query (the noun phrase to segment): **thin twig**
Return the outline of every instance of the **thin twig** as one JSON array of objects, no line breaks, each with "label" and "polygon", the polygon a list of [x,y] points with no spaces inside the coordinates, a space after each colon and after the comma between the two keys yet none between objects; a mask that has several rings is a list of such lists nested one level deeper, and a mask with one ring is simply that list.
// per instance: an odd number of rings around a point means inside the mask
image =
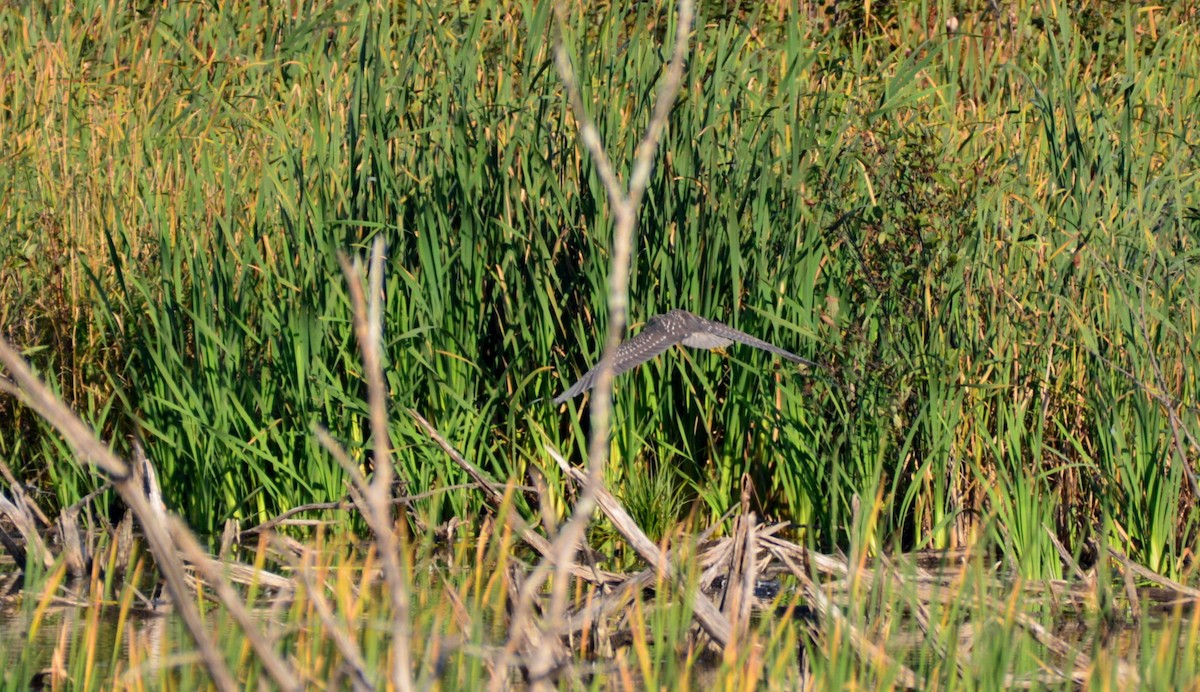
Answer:
[{"label": "thin twig", "polygon": [[368,279],[370,296],[364,297],[359,263],[352,264],[345,256],[339,257],[348,285],[354,313],[355,330],[363,358],[364,372],[367,380],[371,430],[375,448],[374,475],[370,486],[358,488],[367,504],[366,519],[375,535],[387,585],[393,601],[392,662],[391,677],[393,686],[402,692],[411,692],[414,688],[410,641],[411,634],[409,592],[401,561],[402,547],[398,543],[391,515],[390,497],[393,473],[387,427],[386,394],[382,372],[381,342],[382,331],[383,260],[384,240],[379,236],[373,245]]},{"label": "thin twig", "polygon": [[[279,526],[309,526],[329,524],[333,520],[291,520],[295,516],[306,512],[319,511],[346,511],[355,506],[353,502],[348,496],[339,501],[312,503],[294,507],[260,524],[237,533],[238,538],[243,539],[261,533]],[[420,493],[393,497],[390,501],[392,505],[409,505],[415,502],[439,495],[462,490],[474,490],[480,487],[476,482],[440,486]],[[532,489],[518,486],[518,489]]]},{"label": "thin twig", "polygon": [[[646,187],[659,140],[682,81],[693,12],[692,0],[680,0],[672,57],[657,96],[652,118],[637,148],[628,193],[622,190],[594,123],[587,114],[581,91],[563,41],[563,32],[567,24],[563,4],[554,5],[559,29],[554,49],[555,61],[580,132],[580,140],[592,157],[594,165],[605,187],[615,220],[613,248],[608,285],[609,318],[608,332],[591,399],[591,437],[588,450],[588,476],[573,512],[554,542],[550,560],[555,575],[548,622],[561,623],[566,612],[569,589],[568,576],[576,552],[597,504],[597,494],[602,488],[610,430],[612,381],[614,357],[623,335],[628,317],[628,288],[631,256],[638,209]],[[549,647],[542,647],[530,673],[536,686],[552,666]],[[514,615],[513,636],[523,636],[521,625],[528,616],[527,610],[519,609]],[[546,571],[538,569],[523,590],[531,592],[540,586],[540,575]],[[499,683],[493,678],[493,688]]]},{"label": "thin twig", "polygon": [[45,386],[6,339],[0,336],[0,360],[13,379],[13,383],[0,378],[0,387],[15,394],[59,431],[83,463],[93,465],[109,476],[117,492],[141,525],[149,547],[161,572],[172,601],[198,647],[200,655],[217,689],[233,691],[239,688],[204,624],[189,593],[183,567],[176,553],[174,544],[164,525],[155,519],[155,511],[131,473],[128,465],[94,434],[92,430]]}]

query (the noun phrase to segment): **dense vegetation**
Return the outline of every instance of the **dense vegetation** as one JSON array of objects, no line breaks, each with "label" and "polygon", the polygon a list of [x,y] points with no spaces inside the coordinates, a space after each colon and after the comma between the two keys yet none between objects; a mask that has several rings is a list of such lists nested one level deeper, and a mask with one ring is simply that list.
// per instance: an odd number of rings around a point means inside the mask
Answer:
[{"label": "dense vegetation", "polygon": [[[674,351],[617,380],[609,483],[642,525],[659,535],[690,514],[707,526],[739,501],[743,475],[751,478],[756,511],[795,524],[810,546],[839,550],[861,540],[875,552],[986,543],[1027,578],[1061,577],[1057,538],[1079,557],[1109,544],[1159,573],[1186,578],[1196,538],[1200,300],[1200,10],[1191,4],[933,2],[702,3],[686,72],[640,217],[630,286],[631,324],[678,306],[770,340],[826,366],[810,373],[752,350]],[[312,433],[321,424],[360,458],[370,450],[363,377],[337,252],[362,253],[377,235],[387,239],[385,349],[400,492],[415,495],[469,480],[406,414],[415,409],[492,478],[523,483],[536,465],[563,507],[567,485],[543,448],[581,460],[589,431],[583,398],[558,408],[548,402],[600,357],[612,222],[602,186],[581,146],[550,56],[551,39],[562,30],[605,145],[623,176],[649,116],[674,17],[667,2],[573,6],[561,29],[544,2],[481,3],[313,3],[295,11],[236,3],[36,3],[0,8],[0,326],[74,408],[123,451],[136,433],[158,467],[168,504],[201,534],[215,534],[228,518],[254,524],[301,504],[340,500],[346,478]],[[52,507],[73,505],[100,484],[53,432],[11,397],[0,397],[0,457]],[[480,493],[462,490],[427,495],[417,503],[429,525],[485,513]]]}]

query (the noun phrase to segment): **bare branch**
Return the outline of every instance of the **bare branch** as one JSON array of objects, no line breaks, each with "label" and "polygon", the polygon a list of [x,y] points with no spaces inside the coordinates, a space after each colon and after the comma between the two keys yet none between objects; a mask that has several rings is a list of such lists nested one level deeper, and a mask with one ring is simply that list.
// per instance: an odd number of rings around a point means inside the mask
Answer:
[{"label": "bare branch", "polygon": [[629,187],[628,202],[635,212],[640,205],[645,190],[648,184],[656,151],[677,95],[682,85],[688,47],[688,39],[693,19],[693,6],[691,0],[684,0],[679,3],[679,10],[673,54],[657,96],[654,112],[646,132],[635,153],[635,161]]},{"label": "bare branch", "polygon": [[20,398],[60,432],[82,462],[96,466],[111,478],[113,486],[142,526],[146,540],[165,581],[168,592],[176,608],[196,643],[202,659],[217,689],[233,691],[239,689],[226,663],[206,629],[190,596],[183,568],[166,527],[161,521],[156,521],[156,512],[131,473],[129,466],[95,435],[91,429],[50,391],[33,373],[29,366],[7,340],[0,336],[0,360],[16,384],[5,383],[4,389],[15,392]]},{"label": "bare branch", "polygon": [[[613,524],[639,555],[649,564],[662,572],[669,578],[677,578],[666,556],[658,546],[645,535],[612,494],[602,487],[597,490],[597,502]],[[701,626],[719,646],[725,646],[732,640],[732,632],[729,622],[704,594],[696,594],[692,604],[695,615]],[[586,477],[579,471],[570,467],[560,455],[552,450],[547,450],[563,470],[580,482],[586,482]]]},{"label": "bare branch", "polygon": [[[548,622],[561,623],[566,612],[568,592],[568,576],[574,564],[574,556],[597,504],[597,495],[601,491],[609,442],[612,399],[613,361],[628,319],[628,285],[634,233],[640,204],[660,137],[681,84],[693,12],[692,0],[680,0],[675,43],[665,79],[657,95],[654,113],[635,154],[634,172],[629,191],[622,190],[594,123],[587,115],[580,87],[570,63],[562,37],[566,25],[565,10],[560,3],[555,8],[559,29],[555,50],[556,63],[580,131],[580,141],[589,152],[607,193],[615,220],[613,248],[608,285],[609,320],[608,331],[591,398],[591,434],[588,451],[588,475],[573,512],[554,542],[549,560],[555,575]],[[550,647],[539,647],[530,672],[535,684],[552,667]],[[539,588],[547,570],[539,567],[522,588],[523,594],[532,594]],[[513,621],[523,622],[528,615],[518,608]],[[516,642],[510,640],[505,653],[513,651]],[[514,637],[520,635],[520,628],[514,627]]]},{"label": "bare branch", "polygon": [[402,550],[398,543],[391,515],[390,495],[393,475],[387,426],[386,391],[383,378],[381,349],[382,329],[383,262],[384,242],[380,236],[373,245],[368,280],[370,297],[364,297],[359,263],[352,264],[345,256],[339,258],[346,277],[354,313],[354,321],[368,387],[368,398],[372,436],[375,447],[373,480],[369,486],[361,488],[361,476],[351,475],[360,485],[359,490],[367,505],[366,519],[375,535],[386,582],[393,601],[393,655],[391,676],[393,686],[402,692],[414,690],[413,672],[411,660],[411,636],[409,591],[401,561]]},{"label": "bare branch", "polygon": [[614,211],[622,210],[625,205],[625,194],[605,150],[594,122],[587,113],[580,88],[563,40],[562,31],[566,23],[565,10],[562,4],[556,3],[555,10],[559,26],[558,36],[554,46],[555,62],[566,92],[570,106],[578,127],[580,140],[591,156],[598,175],[604,187]]},{"label": "bare branch", "polygon": [[[522,539],[546,559],[552,555],[552,546],[551,542],[531,528],[524,520],[513,511],[504,512],[505,496],[494,483],[488,480],[481,471],[463,457],[427,420],[411,408],[409,412],[421,427],[447,454],[475,480],[475,485],[486,493],[499,513],[503,511],[504,519]],[[574,564],[572,571],[573,576],[595,583],[610,583],[618,580],[618,575]],[[514,489],[530,490],[519,486],[514,486]],[[544,574],[538,582],[544,581]]]}]

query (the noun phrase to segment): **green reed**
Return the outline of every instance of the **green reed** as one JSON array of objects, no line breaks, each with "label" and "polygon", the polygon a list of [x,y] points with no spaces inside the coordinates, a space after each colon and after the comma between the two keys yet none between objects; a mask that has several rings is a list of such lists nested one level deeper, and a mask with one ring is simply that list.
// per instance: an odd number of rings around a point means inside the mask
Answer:
[{"label": "green reed", "polygon": [[[772,684],[799,680],[803,670],[813,686],[886,688],[896,681],[897,669],[859,656],[846,629],[824,622],[817,641],[787,580],[776,604],[781,614],[757,618],[741,643],[721,655],[706,653],[689,641],[691,595],[652,599],[647,594],[672,588],[662,581],[635,592],[620,618],[631,625],[632,639],[612,650],[597,646],[593,631],[574,641],[587,684],[603,689],[621,685],[672,686],[680,682],[727,685]],[[883,644],[894,661],[908,665],[925,684],[959,689],[992,688],[1046,672],[1048,654],[1017,621],[1023,617],[1048,628],[1064,616],[1055,605],[1025,597],[1022,583],[999,584],[985,559],[963,565],[956,584],[938,587],[946,592],[918,595],[919,574],[912,564],[900,561],[893,568],[907,581],[885,578],[880,570],[850,586],[858,596],[846,598],[842,616]],[[25,599],[17,626],[0,633],[0,655],[6,656],[1,689],[26,689],[33,679],[55,679],[76,689],[138,688],[203,689],[209,682],[200,662],[190,654],[191,637],[176,617],[140,614],[136,584],[146,564],[139,561],[132,579],[110,597],[95,598],[83,608],[47,607],[66,572],[62,567],[40,576],[48,590]],[[354,641],[361,654],[369,684],[382,685],[389,663],[390,604],[378,585],[368,586],[377,564],[367,546],[353,542],[345,531],[336,536],[316,531],[305,555],[282,559],[301,584],[320,584],[320,596],[337,616],[331,623],[319,617],[315,593],[306,586],[287,599],[252,586],[244,589],[250,602],[257,603],[260,622],[301,679],[349,685],[350,668],[332,640],[334,627]],[[479,645],[502,643],[507,635],[507,576],[515,566],[510,545],[500,533],[480,531],[450,545],[420,535],[413,543],[410,578],[414,589],[413,650],[418,680],[456,689],[485,685],[491,677]],[[1081,640],[1072,643],[1097,661],[1088,678],[1093,686],[1113,685],[1118,655],[1131,662],[1148,688],[1174,689],[1194,678],[1198,621],[1177,611],[1154,617],[1154,625],[1102,634],[1103,626],[1080,615]],[[269,679],[240,636],[220,636],[222,652],[244,687]],[[234,633],[237,627],[222,607],[211,607],[204,616],[214,632]],[[924,603],[932,631],[922,634],[911,617],[894,617],[901,609]],[[268,549],[251,561],[280,571],[279,554]],[[695,560],[689,563],[688,583],[694,587],[699,575]],[[871,509],[863,508],[860,528],[870,524]],[[93,573],[91,593],[102,593]],[[53,673],[56,657],[63,663],[62,672]]]},{"label": "green reed", "polygon": [[[677,306],[718,319],[825,364],[810,373],[742,348],[723,355],[675,351],[617,380],[611,485],[620,492],[645,493],[629,476],[665,465],[676,469],[709,519],[736,503],[747,475],[758,510],[804,524],[818,546],[844,545],[855,500],[885,497],[875,547],[949,546],[962,518],[995,534],[1028,576],[1059,574],[1046,526],[1073,545],[1107,517],[1123,550],[1171,572],[1195,536],[1194,500],[1182,466],[1194,460],[1196,167],[1190,150],[1197,128],[1194,21],[1180,15],[1096,7],[1014,5],[1010,22],[977,2],[955,35],[941,29],[950,2],[913,2],[873,18],[747,7],[739,14],[703,7],[684,92],[674,109],[640,220],[631,286],[632,323]],[[42,371],[120,447],[136,432],[161,470],[169,503],[207,533],[231,517],[252,523],[298,505],[342,496],[343,474],[312,439],[321,424],[365,459],[364,393],[335,253],[359,251],[378,234],[389,241],[385,349],[402,491],[413,494],[466,480],[402,413],[413,407],[495,479],[522,478],[536,464],[559,493],[558,471],[543,462],[546,443],[579,460],[588,434],[581,398],[558,410],[547,401],[597,360],[604,330],[610,220],[601,184],[578,144],[546,46],[556,28],[542,3],[511,1],[465,10],[456,4],[327,4],[296,14],[176,3],[146,12],[100,3],[0,12],[8,74],[0,182],[5,204],[4,327],[31,347]],[[572,13],[564,32],[600,133],[619,171],[626,170],[649,113],[673,16],[661,2]],[[41,426],[6,400],[0,451],[60,504],[71,504],[97,484]],[[480,497],[464,490],[419,503],[435,520],[478,513]]]}]

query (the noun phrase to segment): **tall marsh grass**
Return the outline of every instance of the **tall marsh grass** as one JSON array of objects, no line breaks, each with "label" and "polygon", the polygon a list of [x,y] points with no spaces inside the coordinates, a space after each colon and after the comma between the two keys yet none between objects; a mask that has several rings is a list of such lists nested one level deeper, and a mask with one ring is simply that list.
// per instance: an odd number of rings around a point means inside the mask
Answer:
[{"label": "tall marsh grass", "polygon": [[[947,546],[992,533],[1030,577],[1058,574],[1047,528],[1071,545],[1097,537],[1168,573],[1182,569],[1195,537],[1194,490],[1187,479],[1196,457],[1197,190],[1197,21],[1193,10],[1018,2],[996,17],[989,3],[910,2],[869,18],[835,8],[702,7],[683,95],[675,108],[641,215],[631,282],[632,324],[676,306],[728,323],[824,363],[828,373],[803,373],[748,351],[671,353],[617,381],[610,485],[674,466],[710,518],[734,504],[747,474],[762,512],[802,523],[817,546],[843,545],[856,499],[886,498],[875,547]],[[99,2],[9,7],[0,12],[2,86],[3,322],[66,397],[117,441],[143,434],[170,501],[201,531],[214,532],[230,517],[253,523],[296,505],[342,497],[344,476],[311,435],[318,422],[364,456],[364,392],[335,254],[383,235],[388,243],[386,374],[393,405],[418,410],[495,479],[521,477],[535,463],[558,485],[540,450],[547,442],[579,458],[588,432],[578,400],[559,410],[545,403],[597,359],[605,328],[604,285],[611,225],[601,185],[580,147],[547,51],[552,22],[543,2],[326,4],[298,12],[174,2],[140,10]],[[563,33],[578,64],[585,98],[618,171],[626,168],[648,115],[673,15],[663,2],[573,11]],[[65,506],[96,484],[36,422],[6,401],[0,452]],[[404,415],[392,419],[403,492],[414,494],[465,480]],[[477,496],[457,491],[422,501],[435,519],[478,513]],[[957,7],[958,32],[943,28]]]},{"label": "tall marsh grass", "polygon": [[[672,352],[617,380],[608,483],[656,536],[677,537],[681,519],[708,525],[743,500],[760,516],[791,521],[809,546],[846,553],[857,571],[838,584],[847,607],[814,638],[796,590],[776,601],[785,617],[763,617],[718,659],[693,647],[691,611],[700,565],[684,561],[680,604],[635,593],[623,617],[632,639],[611,651],[600,633],[581,629],[575,680],[625,687],[807,679],[820,688],[899,685],[910,668],[926,684],[973,688],[1037,682],[1047,663],[1032,632],[1062,615],[1024,589],[1101,557],[1088,611],[1089,684],[1120,685],[1131,665],[1145,684],[1176,688],[1194,679],[1197,624],[1178,608],[1120,649],[1106,556],[1111,548],[1163,574],[1189,577],[1196,538],[1197,374],[1200,94],[1200,21],[1193,6],[932,1],[875,6],[707,4],[699,9],[683,92],[674,107],[640,216],[630,283],[631,326],[676,306],[722,321],[823,363],[822,371],[802,372],[752,351]],[[545,2],[319,3],[290,12],[244,4],[57,2],[0,8],[0,323],[62,396],[120,448],[139,436],[159,471],[167,503],[203,534],[346,495],[346,474],[315,438],[323,425],[365,469],[371,465],[366,387],[338,253],[387,240],[384,364],[399,495],[415,497],[411,539],[400,548],[417,682],[476,688],[487,679],[495,642],[504,641],[522,564],[509,529],[494,526],[483,494],[446,488],[470,480],[403,410],[421,413],[471,462],[498,481],[545,483],[544,506],[564,510],[569,486],[544,449],[581,459],[590,433],[582,399],[554,408],[547,402],[597,360],[607,327],[606,282],[613,222],[603,186],[583,148],[551,59],[551,40],[560,33],[575,62],[585,101],[617,171],[627,171],[649,116],[675,18],[665,1],[571,9],[559,27]],[[341,676],[392,667],[397,602],[373,581],[381,559],[342,526],[310,532],[311,546],[261,541],[256,562],[287,569],[305,588],[266,611],[273,644],[306,683],[384,684]],[[199,663],[161,656],[191,646],[173,621],[96,667],[96,622],[116,605],[117,637],[127,637],[142,564],[122,586],[96,567],[84,627],[62,626],[51,659],[30,645],[8,659],[2,684],[21,689],[42,674],[80,687],[203,685]],[[0,454],[47,506],[70,507],[101,484],[47,426],[7,397],[0,399]],[[966,545],[974,550],[948,594],[920,594],[922,571],[881,558],[900,550]],[[45,596],[20,603],[30,631],[50,625],[63,563],[28,571]],[[239,636],[216,639],[243,686],[269,681],[261,660]],[[635,559],[603,524],[591,537],[600,559],[620,566]],[[481,519],[460,541],[440,544],[437,531],[449,518]],[[861,632],[888,644],[888,666],[861,656]],[[221,606],[204,615],[218,633],[234,622]],[[1015,580],[997,588],[995,561]],[[510,491],[504,502],[527,503],[533,495]]]}]

